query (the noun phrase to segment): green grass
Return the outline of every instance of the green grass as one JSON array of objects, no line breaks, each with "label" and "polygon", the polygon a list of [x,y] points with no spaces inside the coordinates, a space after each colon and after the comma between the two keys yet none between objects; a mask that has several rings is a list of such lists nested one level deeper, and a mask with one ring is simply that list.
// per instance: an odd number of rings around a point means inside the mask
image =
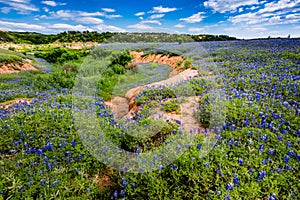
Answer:
[{"label": "green grass", "polygon": [[118,84],[115,87],[113,92],[113,96],[124,96],[127,91],[133,88],[144,85],[149,84],[166,79],[168,78],[169,74],[172,70],[169,66],[163,65],[153,64],[149,63],[151,64],[143,64],[134,69],[127,71],[124,75],[120,75]]},{"label": "green grass", "polygon": [[24,56],[18,53],[12,51],[1,49],[0,50],[0,62],[6,62],[8,63],[16,61],[22,61],[22,60]]}]

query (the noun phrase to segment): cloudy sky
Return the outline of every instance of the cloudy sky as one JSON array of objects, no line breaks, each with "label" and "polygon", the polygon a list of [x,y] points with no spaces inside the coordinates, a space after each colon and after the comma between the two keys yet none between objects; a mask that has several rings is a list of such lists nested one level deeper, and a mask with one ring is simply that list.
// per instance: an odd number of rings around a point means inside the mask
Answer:
[{"label": "cloudy sky", "polygon": [[178,33],[201,34],[224,34],[241,38],[270,37],[287,37],[289,34],[292,37],[300,37],[300,0],[194,0],[166,0],[162,1],[154,0],[48,0],[0,0],[0,30],[21,31],[31,31],[45,33],[56,33],[68,30],[76,30],[81,31],[86,30],[118,32],[159,32]]}]

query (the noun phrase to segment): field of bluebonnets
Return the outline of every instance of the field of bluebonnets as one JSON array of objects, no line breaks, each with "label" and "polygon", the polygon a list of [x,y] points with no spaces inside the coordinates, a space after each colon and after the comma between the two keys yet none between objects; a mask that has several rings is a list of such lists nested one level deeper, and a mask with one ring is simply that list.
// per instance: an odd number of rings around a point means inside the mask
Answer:
[{"label": "field of bluebonnets", "polygon": [[[55,49],[46,53],[36,53],[38,64],[42,70],[25,72],[0,76],[0,103],[19,98],[26,98],[32,102],[12,105],[7,109],[0,108],[0,199],[225,199],[300,199],[300,149],[300,41],[295,39],[264,40],[171,44],[109,44],[100,46],[89,54],[85,52],[71,52]],[[181,132],[177,130],[181,122],[164,122],[161,131],[155,138],[139,138],[126,135],[126,130],[122,129],[113,119],[113,113],[103,105],[104,101],[112,97],[114,88],[120,79],[126,80],[127,75],[134,76],[125,66],[131,59],[127,49],[142,49],[146,51],[159,52],[163,51],[181,55],[190,60],[195,68],[199,69],[200,77],[185,81],[171,87],[149,88],[140,93],[135,99],[136,103],[143,106],[135,119],[137,124],[147,125],[149,113],[156,102],[172,98],[175,105],[171,104],[168,108],[176,107],[176,96],[172,91],[189,91],[185,88],[191,88],[197,96],[201,96],[197,111],[192,111],[203,128],[207,128],[207,134],[197,134],[194,141],[178,147],[178,150],[184,147],[188,150],[170,165],[149,170],[142,173],[121,172],[111,168],[98,160],[83,143],[79,132],[75,124],[75,112],[80,112],[72,100],[76,76],[82,63],[90,69],[101,70],[101,75],[97,83],[97,96],[93,102],[86,101],[91,112],[96,112],[105,134],[115,144],[129,151],[138,153],[154,150],[171,142],[169,138]],[[205,138],[209,137],[212,105],[209,91],[222,88],[225,92],[224,111],[225,121],[215,134],[215,141],[211,145],[212,149],[204,156],[200,156]],[[142,84],[141,80],[147,77],[147,83],[155,82],[164,79],[170,71],[163,66],[149,65],[142,71],[135,71],[140,75],[130,83],[131,88]],[[105,54],[111,60],[103,72],[99,63]],[[206,76],[217,76],[214,82]],[[155,76],[155,69],[161,76]],[[108,147],[98,147],[107,151]],[[153,166],[157,166],[153,157]],[[198,131],[191,130],[192,135]],[[120,88],[127,88],[121,84]]]}]

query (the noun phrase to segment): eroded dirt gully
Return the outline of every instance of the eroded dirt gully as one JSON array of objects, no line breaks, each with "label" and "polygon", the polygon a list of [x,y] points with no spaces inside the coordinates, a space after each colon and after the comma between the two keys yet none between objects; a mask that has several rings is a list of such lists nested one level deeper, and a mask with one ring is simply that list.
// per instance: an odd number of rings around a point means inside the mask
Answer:
[{"label": "eroded dirt gully", "polygon": [[[170,74],[168,79],[157,82],[150,84],[133,88],[126,92],[125,97],[115,97],[111,100],[104,103],[111,108],[114,113],[115,117],[119,118],[123,117],[130,118],[134,116],[134,112],[141,108],[135,104],[134,99],[140,92],[146,88],[153,87],[166,86],[170,86],[188,79],[194,78],[199,76],[198,70],[194,70],[190,69],[183,70],[184,59],[180,56],[172,56],[157,54],[151,54],[146,56],[142,56],[144,52],[131,51],[131,54],[134,58],[132,63],[144,63],[155,62],[160,64],[164,64],[168,65],[174,69]],[[158,108],[154,110],[153,118],[157,118],[173,120],[177,120],[181,121],[181,126],[184,130],[188,131],[192,130],[195,132],[200,130],[199,124],[193,116],[193,111],[197,109],[199,97],[193,96],[195,97],[186,97],[183,102],[180,103],[180,113],[173,112],[171,113],[167,113]],[[180,65],[177,63],[181,63]]]},{"label": "eroded dirt gully", "polygon": [[32,65],[32,61],[29,59],[23,59],[23,61],[22,62],[18,61],[19,62],[5,63],[0,63],[0,74],[5,74],[18,73],[22,71],[31,70],[38,70]]}]

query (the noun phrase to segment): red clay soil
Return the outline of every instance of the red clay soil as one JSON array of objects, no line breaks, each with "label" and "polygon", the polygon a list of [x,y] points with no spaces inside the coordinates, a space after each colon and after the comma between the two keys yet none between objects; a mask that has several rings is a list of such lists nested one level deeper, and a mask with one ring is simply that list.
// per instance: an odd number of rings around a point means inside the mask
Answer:
[{"label": "red clay soil", "polygon": [[31,65],[30,60],[26,59],[27,60],[23,60],[23,62],[4,63],[0,63],[0,74],[4,74],[19,73],[20,71],[31,70],[38,70],[33,66]]},{"label": "red clay soil", "polygon": [[146,63],[151,62],[169,65],[171,67],[176,70],[181,71],[182,68],[183,70],[184,62],[184,58],[180,56],[171,56],[159,54],[150,54],[146,56],[143,56],[144,52],[140,51],[131,51],[130,53],[134,58],[133,62],[136,63]]}]

